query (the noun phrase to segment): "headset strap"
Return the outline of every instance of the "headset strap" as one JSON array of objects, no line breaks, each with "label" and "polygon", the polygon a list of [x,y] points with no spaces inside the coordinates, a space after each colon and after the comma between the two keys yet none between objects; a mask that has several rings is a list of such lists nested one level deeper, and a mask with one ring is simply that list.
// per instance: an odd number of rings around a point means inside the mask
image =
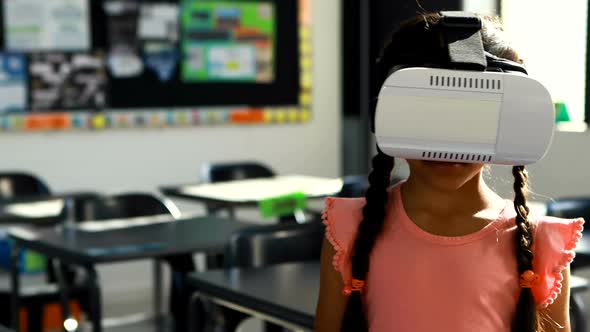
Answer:
[{"label": "headset strap", "polygon": [[443,41],[448,48],[449,58],[452,65],[457,69],[463,69],[485,71],[487,64],[480,31],[482,26],[480,18],[474,14],[460,11],[441,11],[440,13],[442,18],[441,25]]}]

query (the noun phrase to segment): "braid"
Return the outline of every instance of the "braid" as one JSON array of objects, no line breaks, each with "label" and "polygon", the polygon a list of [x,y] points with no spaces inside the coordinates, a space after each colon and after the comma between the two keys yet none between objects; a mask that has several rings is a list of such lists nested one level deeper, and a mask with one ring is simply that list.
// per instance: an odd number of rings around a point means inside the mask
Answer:
[{"label": "braid", "polygon": [[[369,187],[366,192],[366,203],[363,209],[363,219],[360,223],[352,257],[352,275],[354,279],[365,280],[367,274],[369,270],[370,254],[373,248],[378,235],[380,234],[384,224],[388,194],[387,189],[390,184],[390,178],[394,165],[394,158],[385,155],[378,147],[378,153],[372,160],[372,170],[369,176]],[[363,307],[361,294],[353,291],[349,298],[341,327],[341,331],[346,332],[363,332],[368,330],[368,326]]]},{"label": "braid", "polygon": [[[512,172],[515,180],[514,185],[515,198],[514,199],[514,206],[517,213],[516,219],[517,233],[516,231],[517,252],[516,250],[519,277],[525,270],[532,270],[533,252],[532,253],[533,237],[533,230],[532,223],[527,219],[530,211],[527,205],[527,187],[528,173],[523,166],[514,166]],[[515,320],[513,328],[513,332],[539,332],[539,319],[534,298],[530,288],[522,288],[518,302]]]}]

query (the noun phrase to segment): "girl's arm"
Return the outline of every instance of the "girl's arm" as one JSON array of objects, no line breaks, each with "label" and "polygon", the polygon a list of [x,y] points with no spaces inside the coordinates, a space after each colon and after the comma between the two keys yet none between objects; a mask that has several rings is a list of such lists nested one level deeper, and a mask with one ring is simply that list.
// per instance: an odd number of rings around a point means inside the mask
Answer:
[{"label": "girl's arm", "polygon": [[[553,304],[547,307],[545,312],[541,316],[542,321],[548,318],[549,322],[543,322],[544,332],[571,332],[569,316],[570,286],[569,287],[570,271],[569,265],[567,268],[562,271],[563,278],[561,292]],[[545,313],[549,317],[544,317]]]},{"label": "girl's arm", "polygon": [[320,293],[316,311],[315,332],[340,332],[342,318],[347,302],[347,297],[342,294],[344,284],[340,275],[334,268],[332,262],[335,251],[328,241],[325,238],[322,249],[321,260]]}]

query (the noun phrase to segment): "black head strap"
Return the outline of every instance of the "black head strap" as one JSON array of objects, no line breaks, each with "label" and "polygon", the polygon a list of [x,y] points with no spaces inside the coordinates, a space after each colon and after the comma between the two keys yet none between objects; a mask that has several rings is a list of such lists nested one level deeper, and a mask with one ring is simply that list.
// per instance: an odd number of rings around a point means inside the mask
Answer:
[{"label": "black head strap", "polygon": [[463,69],[485,71],[487,64],[482,41],[481,32],[482,23],[479,17],[471,13],[456,11],[440,11],[441,19],[440,26],[444,43],[448,48],[449,59],[455,69]]}]

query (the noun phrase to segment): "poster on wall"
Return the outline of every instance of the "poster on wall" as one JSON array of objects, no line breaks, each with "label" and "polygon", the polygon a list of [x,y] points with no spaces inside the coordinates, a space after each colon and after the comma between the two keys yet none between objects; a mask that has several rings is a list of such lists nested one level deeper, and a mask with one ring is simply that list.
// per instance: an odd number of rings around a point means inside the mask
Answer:
[{"label": "poster on wall", "polygon": [[21,113],[25,111],[27,107],[27,64],[26,57],[22,54],[0,54],[0,114],[8,114]]},{"label": "poster on wall", "polygon": [[138,32],[145,64],[148,69],[153,71],[161,82],[166,82],[171,80],[178,65],[180,58],[178,49],[179,33],[179,5],[170,3],[142,3],[140,8]]},{"label": "poster on wall", "polygon": [[143,62],[139,54],[138,24],[139,14],[139,5],[138,1],[132,0],[108,0],[103,3],[103,8],[107,18],[107,32],[108,48],[109,52],[107,61],[110,73],[115,77],[120,78],[135,77],[140,75],[143,71]]},{"label": "poster on wall", "polygon": [[262,1],[235,1],[185,0],[182,9],[182,49],[183,53],[182,72],[182,81],[189,82],[224,81],[229,82],[255,82],[259,83],[270,82],[274,80],[274,70],[275,16],[273,3]]},{"label": "poster on wall", "polygon": [[30,66],[30,103],[33,111],[57,111],[71,109],[78,109],[101,110],[107,106],[107,80],[104,63],[104,57],[101,53],[87,54],[42,53],[32,55]]},{"label": "poster on wall", "polygon": [[35,51],[46,50],[69,51],[86,51],[91,48],[88,0],[48,0],[44,1],[34,0],[3,0],[4,24],[4,37],[7,51]]}]

